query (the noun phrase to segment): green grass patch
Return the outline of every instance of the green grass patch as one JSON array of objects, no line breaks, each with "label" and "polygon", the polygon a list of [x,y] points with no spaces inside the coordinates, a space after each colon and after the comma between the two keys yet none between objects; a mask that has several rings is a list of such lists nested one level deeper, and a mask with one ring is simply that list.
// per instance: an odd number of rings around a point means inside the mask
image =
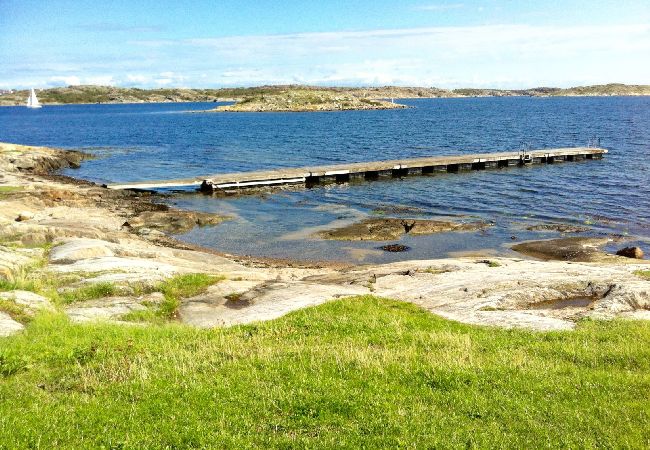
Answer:
[{"label": "green grass patch", "polygon": [[[339,300],[297,312],[271,322],[222,329],[200,330],[173,324],[157,327],[124,327],[97,324],[73,325],[60,315],[39,315],[22,334],[0,341],[0,442],[17,448],[201,448],[363,448],[473,448],[604,447],[647,448],[650,443],[650,397],[650,323],[638,321],[581,321],[576,331],[544,333],[467,326],[436,317],[412,305],[369,297]],[[174,291],[186,293],[184,286],[204,283],[176,281]]]},{"label": "green grass patch", "polygon": [[644,279],[649,280],[650,280],[650,270],[639,270],[634,272],[635,274],[636,275]]},{"label": "green grass patch", "polygon": [[216,276],[204,274],[183,274],[174,277],[161,283],[159,291],[163,293],[165,299],[159,308],[159,313],[163,318],[173,319],[176,317],[177,311],[181,298],[193,297],[202,293],[211,285],[226,278],[222,276]]},{"label": "green grass patch", "polygon": [[206,291],[209,286],[225,279],[226,277],[203,274],[181,274],[164,281],[151,289],[150,292],[161,292],[164,296],[164,300],[159,304],[147,305],[149,309],[140,311],[133,311],[121,317],[122,320],[136,322],[147,322],[160,324],[177,318],[177,312],[181,299],[196,296]]},{"label": "green grass patch", "polygon": [[453,270],[446,268],[441,268],[429,267],[427,268],[422,270],[422,272],[427,273],[434,274],[438,274],[447,273]]},{"label": "green grass patch", "polygon": [[59,293],[60,299],[66,304],[71,303],[96,299],[104,297],[119,295],[120,291],[119,287],[115,283],[107,282],[101,282],[84,285],[80,287],[64,291]]},{"label": "green grass patch", "polygon": [[225,279],[225,277],[198,273],[196,274],[183,274],[175,276],[162,282],[159,287],[159,291],[163,293],[166,296],[181,298],[193,297],[202,293],[211,285]]},{"label": "green grass patch", "polygon": [[4,186],[0,186],[0,199],[4,196],[6,196],[13,193],[22,191],[23,189],[22,187],[16,186],[2,185]]},{"label": "green grass patch", "polygon": [[25,309],[23,306],[16,303],[12,300],[8,299],[0,299],[0,311],[5,313],[9,315],[12,319],[20,323],[25,324],[29,323],[33,319],[30,315],[26,313]]}]

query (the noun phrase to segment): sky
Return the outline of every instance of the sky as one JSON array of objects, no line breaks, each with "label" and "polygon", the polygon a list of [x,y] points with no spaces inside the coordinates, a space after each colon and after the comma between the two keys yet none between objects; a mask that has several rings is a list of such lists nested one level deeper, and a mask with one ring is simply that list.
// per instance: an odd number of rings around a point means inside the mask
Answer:
[{"label": "sky", "polygon": [[444,0],[358,0],[354,1],[324,0],[230,0],[222,1],[116,0],[104,2],[99,0],[0,0],[0,89],[95,84],[131,87],[223,87],[286,83],[339,86],[367,86],[396,85],[409,86],[522,88],[540,86],[564,87],[615,82],[650,85],[650,0]]}]

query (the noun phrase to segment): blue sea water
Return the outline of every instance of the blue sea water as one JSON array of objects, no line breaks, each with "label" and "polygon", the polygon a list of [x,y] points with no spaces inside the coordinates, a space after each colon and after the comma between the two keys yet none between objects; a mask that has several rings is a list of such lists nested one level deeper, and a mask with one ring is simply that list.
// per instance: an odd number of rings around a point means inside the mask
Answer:
[{"label": "blue sea water", "polygon": [[[220,198],[180,192],[166,201],[183,208],[229,214],[233,219],[215,227],[197,228],[179,238],[232,253],[261,256],[377,262],[413,258],[430,258],[471,251],[509,253],[509,244],[525,239],[557,237],[558,233],[526,231],[528,225],[554,222],[586,225],[592,229],[587,235],[619,235],[650,250],[650,97],[534,98],[421,99],[401,101],[414,108],[404,110],[307,113],[268,113],[204,114],[186,112],[214,108],[213,103],[47,106],[38,111],[19,107],[0,108],[0,141],[84,150],[98,156],[66,174],[99,182],[174,178],[271,168],[436,155],[516,150],[526,141],[533,149],[584,145],[595,135],[610,152],[603,160],[408,178],[397,180],[321,186],[310,189],[285,190],[263,195]],[[310,234],[324,226],[341,224],[369,215],[492,221],[495,226],[481,232],[404,237],[401,241],[412,248],[407,253],[387,253],[376,249],[377,242],[330,242],[312,238]]]}]

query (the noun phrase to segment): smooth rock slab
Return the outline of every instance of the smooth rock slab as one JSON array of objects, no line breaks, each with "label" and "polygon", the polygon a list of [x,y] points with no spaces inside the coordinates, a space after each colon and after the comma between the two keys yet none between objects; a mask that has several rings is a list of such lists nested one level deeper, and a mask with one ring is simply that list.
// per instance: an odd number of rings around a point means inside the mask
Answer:
[{"label": "smooth rock slab", "polygon": [[180,318],[184,323],[203,328],[241,324],[278,318],[292,311],[321,304],[336,298],[350,296],[367,294],[369,290],[360,286],[344,286],[315,284],[302,282],[269,282],[247,292],[236,300],[229,300],[220,295],[206,294],[189,299],[183,301],[179,311]]},{"label": "smooth rock slab", "polygon": [[15,290],[14,291],[4,292],[0,293],[0,299],[11,300],[17,304],[25,307],[32,311],[43,310],[54,310],[53,304],[47,298],[29,291]]},{"label": "smooth rock slab", "polygon": [[50,262],[60,264],[69,264],[81,260],[92,258],[115,256],[113,252],[107,245],[105,241],[93,239],[77,239],[69,241],[64,244],[52,248],[50,255]]},{"label": "smooth rock slab", "polygon": [[0,337],[4,337],[12,335],[17,333],[23,330],[24,326],[18,322],[14,320],[7,314],[3,312],[0,312]]},{"label": "smooth rock slab", "polygon": [[158,293],[154,293],[149,295],[137,298],[131,297],[111,297],[95,300],[76,303],[66,308],[65,312],[73,322],[114,321],[119,321],[122,316],[131,312],[148,310],[142,302],[160,303],[162,294]]}]

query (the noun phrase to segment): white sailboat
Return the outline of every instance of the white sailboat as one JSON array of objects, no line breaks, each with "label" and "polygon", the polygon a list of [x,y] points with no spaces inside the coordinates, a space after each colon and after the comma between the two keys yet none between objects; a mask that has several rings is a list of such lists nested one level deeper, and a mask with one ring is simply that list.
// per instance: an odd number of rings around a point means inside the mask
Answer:
[{"label": "white sailboat", "polygon": [[29,108],[40,108],[42,107],[40,103],[39,102],[34,89],[32,87],[30,95],[27,101],[26,106]]}]

